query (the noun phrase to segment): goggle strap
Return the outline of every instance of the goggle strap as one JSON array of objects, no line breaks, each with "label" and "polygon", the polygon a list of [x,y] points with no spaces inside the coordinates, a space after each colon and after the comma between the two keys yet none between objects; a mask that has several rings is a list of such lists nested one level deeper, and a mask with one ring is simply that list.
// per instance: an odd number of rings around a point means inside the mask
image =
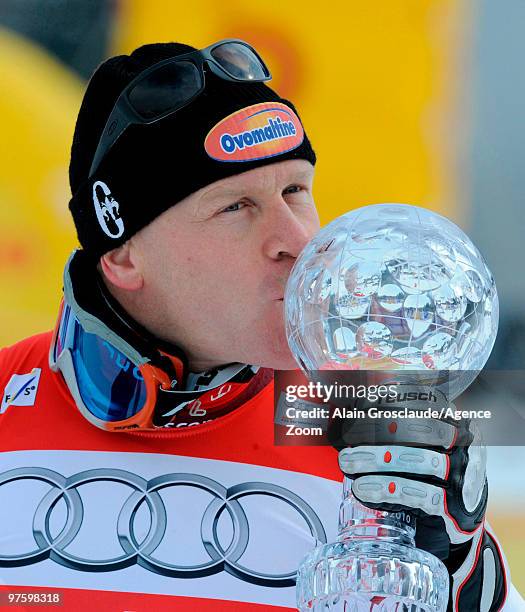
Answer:
[{"label": "goggle strap", "polygon": [[160,351],[161,355],[160,358],[162,370],[168,374],[171,379],[168,385],[169,386],[161,385],[166,390],[183,387],[185,383],[185,379],[186,371],[184,362],[179,358],[164,352]]},{"label": "goggle strap", "polygon": [[[64,284],[64,299],[71,307],[75,316],[78,320],[85,331],[96,335],[106,341],[129,358],[134,365],[139,366],[147,363],[150,359],[144,356],[130,344],[119,334],[116,333],[99,318],[82,307],[77,299],[77,290],[82,287],[81,281],[75,282],[73,278],[77,272],[82,272],[76,269],[80,264],[82,257],[82,252],[77,250],[70,257],[65,267],[63,280]],[[92,289],[91,293],[93,294],[93,286],[86,278],[85,286],[90,285]]]}]

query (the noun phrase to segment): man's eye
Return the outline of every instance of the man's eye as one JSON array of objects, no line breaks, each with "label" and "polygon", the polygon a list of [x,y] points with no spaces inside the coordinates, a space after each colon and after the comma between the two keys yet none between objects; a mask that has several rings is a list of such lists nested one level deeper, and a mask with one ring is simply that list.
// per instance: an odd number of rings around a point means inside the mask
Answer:
[{"label": "man's eye", "polygon": [[221,210],[221,214],[223,212],[235,212],[239,210],[245,206],[242,202],[237,202]]},{"label": "man's eye", "polygon": [[302,188],[298,185],[291,185],[289,186],[283,190],[283,195],[288,194],[298,193],[298,192],[302,191]]}]

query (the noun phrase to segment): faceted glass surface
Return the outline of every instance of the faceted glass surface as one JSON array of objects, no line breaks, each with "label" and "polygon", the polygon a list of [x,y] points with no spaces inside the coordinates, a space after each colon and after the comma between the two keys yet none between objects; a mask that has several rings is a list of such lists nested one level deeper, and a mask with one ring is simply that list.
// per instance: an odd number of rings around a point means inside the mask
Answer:
[{"label": "faceted glass surface", "polygon": [[396,369],[463,372],[454,388],[454,397],[464,390],[487,361],[495,340],[498,324],[498,297],[493,277],[481,254],[464,232],[449,220],[429,210],[402,204],[381,204],[361,208],[343,215],[322,229],[305,248],[295,264],[287,285],[285,297],[286,324],[290,347],[304,371],[332,368],[373,369]]},{"label": "faceted glass surface", "polygon": [[374,541],[341,539],[337,542],[315,548],[304,560],[299,569],[297,580],[297,607],[302,612],[400,612],[440,612],[446,610],[449,591],[447,570],[441,561],[426,552],[413,547],[378,540]]},{"label": "faceted glass surface", "polygon": [[330,611],[335,612],[446,612],[449,592],[449,578],[447,569],[441,561],[430,553],[416,548],[414,543],[415,525],[413,517],[400,513],[396,514],[370,509],[360,503],[351,492],[351,479],[344,478],[343,497],[339,514],[339,533],[336,543],[318,545],[303,560],[298,570],[296,595],[298,609],[302,612]]}]

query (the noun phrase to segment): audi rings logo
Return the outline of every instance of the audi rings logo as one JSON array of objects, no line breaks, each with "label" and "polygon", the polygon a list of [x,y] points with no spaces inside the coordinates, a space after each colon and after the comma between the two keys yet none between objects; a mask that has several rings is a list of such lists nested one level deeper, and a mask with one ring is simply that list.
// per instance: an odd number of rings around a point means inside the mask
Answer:
[{"label": "audi rings logo", "polygon": [[[126,470],[103,468],[82,471],[67,478],[55,471],[45,468],[14,468],[0,475],[0,486],[11,482],[30,479],[46,482],[51,488],[38,503],[33,518],[33,534],[37,548],[12,555],[0,555],[0,566],[9,567],[29,565],[49,558],[65,567],[88,572],[101,572],[117,570],[136,564],[161,575],[179,578],[199,578],[225,571],[244,581],[262,586],[285,587],[295,585],[296,568],[286,573],[272,574],[256,571],[243,565],[241,559],[249,543],[250,529],[247,517],[239,500],[250,495],[266,495],[284,501],[305,520],[313,537],[326,544],[326,535],[320,519],[312,508],[298,496],[284,487],[264,482],[246,482],[227,488],[211,478],[191,473],[171,473],[147,480]],[[125,484],[133,490],[120,509],[117,523],[118,539],[123,553],[110,558],[93,560],[81,557],[64,550],[73,542],[83,523],[84,507],[78,488],[84,484],[107,481]],[[159,493],[163,488],[189,486],[208,492],[213,498],[205,509],[201,520],[200,535],[209,560],[195,565],[177,565],[155,558],[155,552],[165,536],[168,514],[164,501]],[[150,512],[150,528],[140,544],[134,532],[135,515],[143,502]],[[51,513],[62,497],[67,510],[64,526],[54,538],[50,530]],[[219,541],[217,528],[220,517],[224,512],[228,513],[233,529],[233,536],[228,546],[224,548]]]}]

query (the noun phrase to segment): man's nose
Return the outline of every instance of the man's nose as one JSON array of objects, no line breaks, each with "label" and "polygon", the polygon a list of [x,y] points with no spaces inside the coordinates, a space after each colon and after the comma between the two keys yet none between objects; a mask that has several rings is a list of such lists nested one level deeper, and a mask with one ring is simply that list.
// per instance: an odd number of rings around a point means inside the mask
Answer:
[{"label": "man's nose", "polygon": [[271,214],[267,220],[268,224],[264,246],[265,254],[273,259],[279,260],[286,257],[297,258],[300,253],[319,228],[315,219],[315,215],[299,216],[284,202],[277,206],[273,209]]}]

